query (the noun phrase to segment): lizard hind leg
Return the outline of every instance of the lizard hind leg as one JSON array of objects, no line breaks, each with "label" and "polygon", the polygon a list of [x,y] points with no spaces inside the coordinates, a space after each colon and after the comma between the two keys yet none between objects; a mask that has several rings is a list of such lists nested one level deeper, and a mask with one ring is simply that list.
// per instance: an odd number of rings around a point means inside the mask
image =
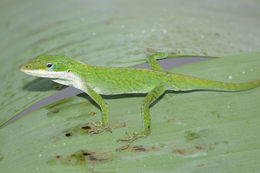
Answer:
[{"label": "lizard hind leg", "polygon": [[149,108],[150,105],[156,100],[165,92],[166,88],[166,86],[165,85],[161,85],[156,87],[148,93],[144,99],[142,106],[142,110],[143,124],[144,128],[143,131],[137,132],[135,132],[132,134],[128,132],[126,132],[128,138],[123,138],[116,140],[119,141],[124,141],[128,142],[127,144],[122,147],[117,149],[118,150],[123,150],[128,148],[132,142],[140,138],[145,137],[150,134],[151,130],[151,118]]}]

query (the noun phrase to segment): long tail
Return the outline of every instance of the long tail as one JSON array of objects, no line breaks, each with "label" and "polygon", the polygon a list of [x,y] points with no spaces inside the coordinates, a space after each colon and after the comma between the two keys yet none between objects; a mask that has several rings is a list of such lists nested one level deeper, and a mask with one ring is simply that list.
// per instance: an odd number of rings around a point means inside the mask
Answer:
[{"label": "long tail", "polygon": [[181,75],[174,74],[173,78],[171,82],[173,85],[181,90],[191,90],[202,89],[211,90],[230,91],[237,91],[248,90],[260,86],[260,80],[258,80],[250,82],[242,83],[228,83],[210,80],[203,79],[189,76]]}]

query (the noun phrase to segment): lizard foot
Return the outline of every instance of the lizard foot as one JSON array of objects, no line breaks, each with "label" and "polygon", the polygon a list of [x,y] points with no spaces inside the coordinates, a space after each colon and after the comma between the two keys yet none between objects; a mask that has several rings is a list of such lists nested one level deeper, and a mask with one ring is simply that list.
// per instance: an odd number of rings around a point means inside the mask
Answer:
[{"label": "lizard foot", "polygon": [[160,59],[164,59],[169,56],[173,56],[176,55],[180,53],[180,51],[172,52],[174,51],[170,52],[160,52],[155,50],[151,48],[146,48],[146,52],[143,53],[145,53],[147,57],[152,57],[159,60]]},{"label": "lizard foot", "polygon": [[123,138],[117,139],[117,143],[119,141],[123,141],[127,142],[127,144],[121,147],[116,149],[118,151],[127,149],[130,145],[131,143],[138,139],[142,137],[146,137],[145,132],[141,132],[139,133],[135,132],[132,134],[128,132],[126,132],[126,136],[127,134],[128,138]]},{"label": "lizard foot", "polygon": [[93,128],[87,132],[92,135],[93,134],[97,134],[101,133],[106,130],[106,131],[110,131],[108,132],[112,133],[112,129],[108,126],[104,126],[102,122],[101,121],[97,122],[93,122],[91,124],[96,128]]}]

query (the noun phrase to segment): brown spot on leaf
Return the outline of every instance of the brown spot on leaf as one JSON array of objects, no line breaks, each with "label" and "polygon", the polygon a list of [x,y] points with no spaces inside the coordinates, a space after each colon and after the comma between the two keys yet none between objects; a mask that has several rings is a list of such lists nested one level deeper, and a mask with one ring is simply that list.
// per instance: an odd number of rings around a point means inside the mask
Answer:
[{"label": "brown spot on leaf", "polygon": [[133,151],[144,152],[148,150],[142,146],[134,146],[132,149]]},{"label": "brown spot on leaf", "polygon": [[101,153],[97,154],[96,152],[89,152],[84,150],[80,150],[68,156],[61,158],[60,156],[56,156],[56,158],[60,160],[62,163],[74,165],[78,164],[79,165],[85,165],[87,163],[99,163],[108,160],[107,158],[103,158],[101,157],[106,155],[108,154]]},{"label": "brown spot on leaf", "polygon": [[195,152],[191,150],[180,149],[176,149],[171,152],[176,153],[182,155],[190,155],[195,153]]},{"label": "brown spot on leaf", "polygon": [[98,159],[91,155],[90,154],[89,158],[91,161],[95,161],[98,160]]},{"label": "brown spot on leaf", "polygon": [[93,116],[97,113],[94,112],[89,113],[90,116]]},{"label": "brown spot on leaf", "polygon": [[85,152],[81,153],[85,156],[91,155],[91,153]]},{"label": "brown spot on leaf", "polygon": [[201,146],[196,146],[194,147],[198,150],[202,150],[204,148]]},{"label": "brown spot on leaf", "polygon": [[73,134],[69,133],[66,133],[65,136],[67,137],[69,137]]},{"label": "brown spot on leaf", "polygon": [[84,126],[82,127],[81,128],[81,129],[86,130],[90,130],[92,128],[89,126]]},{"label": "brown spot on leaf", "polygon": [[184,155],[185,154],[188,152],[182,149],[176,149],[172,151],[172,152]]},{"label": "brown spot on leaf", "polygon": [[196,167],[202,167],[206,165],[203,163],[196,165]]},{"label": "brown spot on leaf", "polygon": [[156,146],[152,146],[152,150],[156,150],[158,148]]},{"label": "brown spot on leaf", "polygon": [[59,112],[58,108],[57,110],[52,111],[52,113],[57,114],[55,113],[59,113]]},{"label": "brown spot on leaf", "polygon": [[95,152],[83,152],[82,155],[86,157],[91,161],[94,161],[99,162],[107,160],[108,159],[99,158],[97,157]]}]

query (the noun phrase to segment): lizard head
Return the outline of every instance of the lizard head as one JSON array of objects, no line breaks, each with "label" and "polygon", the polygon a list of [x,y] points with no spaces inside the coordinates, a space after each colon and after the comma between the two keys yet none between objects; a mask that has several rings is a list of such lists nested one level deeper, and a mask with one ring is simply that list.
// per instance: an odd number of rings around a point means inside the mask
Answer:
[{"label": "lizard head", "polygon": [[41,55],[31,60],[25,64],[21,66],[20,65],[20,70],[25,73],[31,75],[41,77],[53,78],[57,78],[57,74],[61,74],[60,75],[65,74],[71,71],[72,66],[77,63],[79,63],[77,61],[71,58],[66,56],[56,55]]}]

